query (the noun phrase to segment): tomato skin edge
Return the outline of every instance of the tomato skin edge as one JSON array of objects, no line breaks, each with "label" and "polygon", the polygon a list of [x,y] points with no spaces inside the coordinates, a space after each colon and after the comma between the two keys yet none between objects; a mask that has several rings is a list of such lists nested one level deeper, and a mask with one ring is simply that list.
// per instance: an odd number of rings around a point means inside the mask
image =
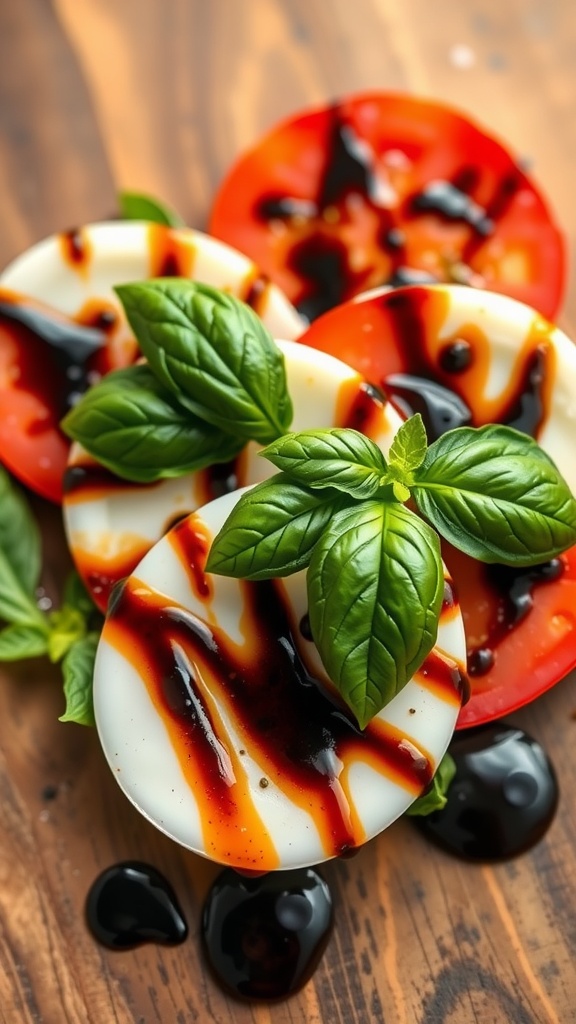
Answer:
[{"label": "tomato skin edge", "polygon": [[[576,610],[576,575],[576,545],[561,556],[565,566],[565,572],[559,580],[541,587],[539,596],[525,622],[516,627],[513,647],[508,650],[505,663],[514,662],[520,654],[525,662],[528,653],[530,660],[525,674],[529,681],[528,688],[513,695],[511,686],[507,685],[508,666],[501,666],[494,675],[496,682],[487,689],[482,690],[482,677],[471,678],[471,697],[460,713],[456,728],[465,729],[484,724],[520,709],[533,701],[566,678],[568,674],[576,668]],[[538,651],[538,632],[541,627],[549,627],[554,623],[565,631],[552,652],[541,647]],[[536,634],[531,651],[529,639]]]}]

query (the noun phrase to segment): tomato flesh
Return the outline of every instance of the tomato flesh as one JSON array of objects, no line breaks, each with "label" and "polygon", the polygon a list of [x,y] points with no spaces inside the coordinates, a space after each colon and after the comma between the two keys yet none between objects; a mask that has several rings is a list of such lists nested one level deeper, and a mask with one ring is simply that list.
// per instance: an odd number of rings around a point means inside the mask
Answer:
[{"label": "tomato flesh", "polygon": [[[59,424],[77,393],[111,369],[133,360],[136,349],[116,348],[106,335],[116,322],[106,315],[102,316],[103,330],[89,337],[101,337],[101,345],[87,356],[74,356],[68,351],[47,342],[42,335],[43,326],[49,325],[51,335],[56,339],[60,331],[65,332],[66,344],[70,345],[74,336],[80,339],[76,348],[81,348],[83,325],[72,319],[7,289],[0,289],[0,461],[24,483],[41,496],[58,503],[62,501],[62,483],[71,444],[61,430]],[[19,321],[16,317],[24,316],[24,321]]]},{"label": "tomato flesh", "polygon": [[399,285],[434,281],[455,282],[490,289],[524,301],[550,319],[557,314],[564,286],[564,242],[542,195],[504,146],[464,115],[438,103],[397,94],[371,93],[356,96],[292,117],[273,129],[237,161],[218,191],[210,220],[210,232],[252,257],[309,320],[361,292],[386,284]]}]

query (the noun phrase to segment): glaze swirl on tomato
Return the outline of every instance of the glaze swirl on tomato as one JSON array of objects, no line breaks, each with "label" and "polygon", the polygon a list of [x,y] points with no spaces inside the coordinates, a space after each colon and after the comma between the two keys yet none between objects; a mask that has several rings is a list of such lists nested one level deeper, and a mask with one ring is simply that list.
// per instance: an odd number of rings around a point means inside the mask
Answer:
[{"label": "glaze swirl on tomato", "polygon": [[[551,456],[574,491],[576,483],[572,441],[576,427],[576,410],[572,396],[576,387],[576,349],[566,336],[528,307],[502,296],[451,285],[406,287],[347,303],[317,319],[299,341],[330,353],[362,372],[403,414],[422,413],[430,442],[446,430],[466,424],[505,423],[534,437]],[[537,697],[576,666],[576,547],[542,566],[519,570],[483,565],[444,544],[443,555],[457,589],[465,625],[471,698],[461,711],[458,726],[472,726],[501,717]]]},{"label": "glaze swirl on tomato", "polygon": [[210,222],[210,232],[247,253],[271,277],[309,320],[359,293],[384,284],[394,286],[438,281],[462,283],[507,294],[531,305],[548,318],[556,316],[564,284],[564,248],[562,236],[539,190],[503,145],[467,117],[439,103],[391,93],[376,92],[358,95],[293,116],[274,128],[241,157],[224,180],[217,195]]}]

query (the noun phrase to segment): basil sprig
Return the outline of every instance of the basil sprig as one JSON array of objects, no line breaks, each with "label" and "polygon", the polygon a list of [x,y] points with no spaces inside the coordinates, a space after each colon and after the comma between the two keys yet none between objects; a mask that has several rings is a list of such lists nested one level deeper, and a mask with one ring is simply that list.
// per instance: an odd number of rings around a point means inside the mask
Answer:
[{"label": "basil sprig", "polygon": [[125,220],[142,220],[160,224],[171,227],[182,227],[185,222],[177,212],[167,204],[147,194],[129,191],[120,191],[118,198],[121,216]]},{"label": "basil sprig", "polygon": [[178,403],[173,394],[160,383],[147,365],[135,365],[108,373],[97,386],[88,390],[81,401],[72,409],[63,422],[64,429],[83,444],[102,465],[132,482],[146,483],[200,469],[215,462],[231,460],[244,444],[243,440],[208,424]]},{"label": "basil sprig", "polygon": [[90,632],[99,615],[76,573],[71,573],[66,583],[61,606],[54,610],[44,611],[39,607],[38,597],[41,563],[41,543],[38,527],[27,503],[6,472],[0,468],[0,661],[14,661],[46,656],[54,663],[61,662],[67,707],[62,719],[93,724],[91,667],[85,659],[81,672],[76,666],[78,650],[90,635],[98,637],[97,629]]},{"label": "basil sprig", "polygon": [[[243,494],[212,544],[206,567],[209,572],[255,580],[284,576],[307,567],[307,590],[312,634],[325,669],[362,727],[398,693],[425,659],[436,641],[443,591],[443,572],[438,534],[480,560],[522,566],[543,562],[576,543],[576,501],[550,458],[529,437],[503,425],[454,429],[427,448],[424,424],[417,414],[400,427],[386,460],[376,444],[355,431],[337,428],[288,434],[261,451],[283,472]],[[405,505],[409,499],[424,518]]]},{"label": "basil sprig", "polygon": [[233,458],[249,439],[266,444],[287,432],[294,414],[287,388],[284,356],[256,314],[243,302],[214,288],[183,279],[157,279],[116,288],[147,364],[115,371],[90,389],[62,421],[63,431],[118,476],[142,483],[182,474]]}]

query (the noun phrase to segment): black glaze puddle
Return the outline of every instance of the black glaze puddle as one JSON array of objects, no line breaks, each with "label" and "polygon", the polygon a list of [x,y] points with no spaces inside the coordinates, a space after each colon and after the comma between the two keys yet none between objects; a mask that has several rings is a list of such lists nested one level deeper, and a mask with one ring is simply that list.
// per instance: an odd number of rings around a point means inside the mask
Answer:
[{"label": "black glaze puddle", "polygon": [[86,917],[89,928],[96,940],[111,949],[126,950],[148,943],[159,943],[165,945],[178,945],[187,938],[188,929],[173,891],[163,876],[154,868],[135,860],[118,864],[104,871],[93,884],[88,895],[86,905]]},{"label": "black glaze puddle", "polygon": [[545,833],[552,821],[558,803],[558,785],[553,767],[542,747],[522,730],[500,723],[457,734],[449,749],[456,763],[456,775],[449,789],[447,807],[426,817],[411,819],[427,837],[449,852],[467,860],[491,861],[511,858],[531,848]]},{"label": "black glaze puddle", "polygon": [[[274,1002],[294,994],[310,979],[327,945],[333,922],[332,898],[329,887],[315,869],[305,868],[249,877],[227,868],[214,881],[204,904],[200,934],[206,960],[217,983],[226,993],[243,1000]],[[457,734],[449,747],[457,767],[444,810],[412,821],[426,837],[452,854],[469,861],[489,862],[509,859],[530,849],[544,834],[553,820],[558,800],[558,787],[554,769],[541,746],[524,731],[504,723],[496,723]],[[172,888],[158,871],[138,861],[117,864],[100,874],[90,890],[85,907],[89,929],[97,941],[114,950],[129,949],[150,942],[176,946],[187,938],[188,930]]]},{"label": "black glaze puddle", "polygon": [[204,906],[202,925],[202,938],[207,961],[219,984],[234,997],[250,1000],[277,1000],[287,997],[302,987],[311,976],[326,946],[331,930],[333,915],[331,894],[327,884],[315,870],[309,868],[275,872],[255,878],[241,876],[231,869],[225,869],[212,886]]}]

